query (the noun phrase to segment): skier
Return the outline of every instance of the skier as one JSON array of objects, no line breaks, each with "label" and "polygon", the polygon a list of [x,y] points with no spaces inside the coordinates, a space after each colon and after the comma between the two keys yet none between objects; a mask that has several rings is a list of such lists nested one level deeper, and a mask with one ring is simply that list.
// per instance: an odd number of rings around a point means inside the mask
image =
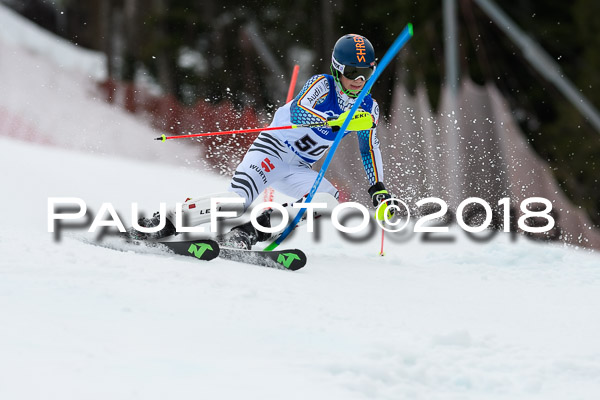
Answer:
[{"label": "skier", "polygon": [[[208,222],[211,218],[205,211],[210,208],[210,197],[238,197],[243,199],[242,211],[246,210],[263,190],[269,186],[289,196],[302,199],[310,190],[318,174],[312,167],[326,152],[336,138],[337,132],[347,116],[357,97],[376,68],[375,52],[369,40],[363,36],[355,34],[347,34],[336,42],[332,53],[331,74],[319,74],[310,78],[296,97],[276,111],[271,126],[323,123],[321,127],[280,130],[275,133],[261,132],[249,149],[234,173],[227,192],[190,200],[183,204],[182,213],[187,219],[187,224],[193,226]],[[343,136],[355,133],[358,139],[361,157],[369,185],[368,192],[375,207],[391,197],[383,182],[383,164],[375,127],[379,118],[379,106],[369,93],[363,100],[359,108],[371,114],[373,123],[369,129],[352,130],[352,121]],[[234,228],[219,239],[225,244],[248,249],[257,242],[269,239],[270,235],[256,230],[250,222]],[[146,234],[133,230],[129,234],[136,239],[159,239],[175,233],[175,211],[168,211],[165,227],[156,233]],[[323,179],[316,194],[337,201],[340,193],[327,179]],[[156,227],[161,222],[158,213],[152,218],[143,218],[138,223],[145,227]],[[382,220],[384,214],[393,215],[393,209],[387,201],[379,210],[377,218]],[[270,210],[266,210],[256,221],[263,226],[270,226]]]}]

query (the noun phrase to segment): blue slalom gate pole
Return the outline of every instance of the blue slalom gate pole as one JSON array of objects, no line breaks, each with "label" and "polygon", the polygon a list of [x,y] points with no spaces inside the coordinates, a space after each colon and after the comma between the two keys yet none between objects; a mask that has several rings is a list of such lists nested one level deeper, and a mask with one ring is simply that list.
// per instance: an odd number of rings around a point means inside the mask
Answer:
[{"label": "blue slalom gate pole", "polygon": [[[352,118],[362,103],[363,99],[369,92],[371,88],[386,67],[413,35],[413,28],[411,23],[408,23],[385,54],[372,76],[366,83],[356,100],[347,117],[339,130],[319,173],[304,203],[310,203],[315,195],[327,169],[340,142]],[[264,250],[269,251],[273,250],[285,240],[306,212],[306,208],[301,208],[294,219],[285,229],[279,237],[267,246]]]}]

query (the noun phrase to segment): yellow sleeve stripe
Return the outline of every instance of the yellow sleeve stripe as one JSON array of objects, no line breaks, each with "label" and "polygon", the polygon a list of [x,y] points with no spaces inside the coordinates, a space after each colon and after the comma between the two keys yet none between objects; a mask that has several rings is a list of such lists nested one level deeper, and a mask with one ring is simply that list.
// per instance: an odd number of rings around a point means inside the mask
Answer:
[{"label": "yellow sleeve stripe", "polygon": [[369,144],[370,154],[372,162],[374,177],[375,177],[375,181],[378,182],[379,180],[377,170],[377,166],[375,160],[372,142],[373,129],[372,128],[369,132]]},{"label": "yellow sleeve stripe", "polygon": [[[324,79],[327,79],[323,76],[322,76],[316,80],[311,85],[305,92],[302,97],[300,97],[297,103],[297,105],[309,113],[315,116],[321,120],[324,121],[327,119],[316,113],[310,108],[304,107],[301,103],[301,102],[304,98],[317,83]],[[323,96],[325,96],[329,93],[327,93]]]}]

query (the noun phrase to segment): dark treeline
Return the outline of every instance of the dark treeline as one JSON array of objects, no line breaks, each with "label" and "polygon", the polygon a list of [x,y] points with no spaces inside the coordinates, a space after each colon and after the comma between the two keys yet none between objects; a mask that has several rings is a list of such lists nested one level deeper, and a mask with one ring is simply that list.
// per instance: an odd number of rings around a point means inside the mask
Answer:
[{"label": "dark treeline", "polygon": [[[432,105],[436,108],[444,78],[442,0],[352,2],[345,0],[250,1],[246,0],[85,0],[4,0],[4,2],[34,21],[82,46],[103,51],[108,55],[108,72],[114,79],[130,81],[142,70],[151,75],[164,92],[173,94],[184,103],[191,104],[200,100],[219,101],[226,98],[238,105],[250,105],[259,110],[271,111],[283,99],[293,64],[301,63],[303,76],[329,71],[330,51],[336,39],[346,33],[361,33],[370,39],[380,57],[407,22],[414,22],[415,36],[402,54],[383,75],[373,91],[383,108],[384,115],[388,114],[393,85],[400,79],[411,91],[419,84],[426,84]],[[472,0],[458,0],[461,72],[479,84],[493,82],[503,92],[534,149],[548,162],[561,186],[576,204],[586,208],[596,224],[600,227],[600,189],[598,166],[600,159],[600,135],[556,89],[528,65],[519,50],[489,19]],[[594,105],[600,106],[600,51],[600,25],[595,20],[600,13],[600,2],[596,0],[576,0],[569,2],[550,2],[539,0],[504,0],[498,3],[509,16],[557,60],[566,75]]]}]

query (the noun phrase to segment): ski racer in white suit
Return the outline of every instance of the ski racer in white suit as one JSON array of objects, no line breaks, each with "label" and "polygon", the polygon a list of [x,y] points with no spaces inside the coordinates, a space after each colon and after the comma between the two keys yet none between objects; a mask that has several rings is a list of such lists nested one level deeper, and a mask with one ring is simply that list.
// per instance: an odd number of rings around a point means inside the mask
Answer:
[{"label": "ski racer in white suit", "polygon": [[[269,186],[282,193],[300,199],[309,192],[318,174],[311,166],[327,152],[335,139],[341,124],[353,105],[358,95],[376,68],[374,48],[365,37],[353,34],[342,36],[335,44],[332,55],[331,75],[321,74],[311,77],[296,97],[276,111],[271,126],[281,126],[320,123],[335,120],[340,124],[333,128],[328,126],[308,128],[302,127],[293,129],[263,132],[257,137],[238,166],[229,184],[229,198],[234,193],[243,198],[243,211],[247,209],[258,196]],[[383,164],[375,127],[379,118],[379,106],[369,93],[362,102],[359,108],[371,114],[374,122],[372,129],[344,132],[344,136],[356,135],[369,187],[368,191],[376,208],[383,201],[391,197],[383,183]],[[248,223],[233,229],[226,242],[231,245],[231,236],[239,247],[249,248],[258,241],[266,240],[271,236],[257,230]],[[188,224],[195,225],[206,222],[206,214],[195,214],[197,210],[206,209],[206,198],[185,202],[182,212],[188,217]],[[316,193],[326,193],[338,200],[339,192],[327,179],[323,179]],[[168,212],[166,228],[151,237],[158,238],[174,233],[174,212]],[[264,226],[269,224],[269,212],[260,216],[258,222]],[[156,214],[153,219],[146,219],[147,226],[155,226],[158,222]],[[227,197],[225,193],[218,197]]]}]

